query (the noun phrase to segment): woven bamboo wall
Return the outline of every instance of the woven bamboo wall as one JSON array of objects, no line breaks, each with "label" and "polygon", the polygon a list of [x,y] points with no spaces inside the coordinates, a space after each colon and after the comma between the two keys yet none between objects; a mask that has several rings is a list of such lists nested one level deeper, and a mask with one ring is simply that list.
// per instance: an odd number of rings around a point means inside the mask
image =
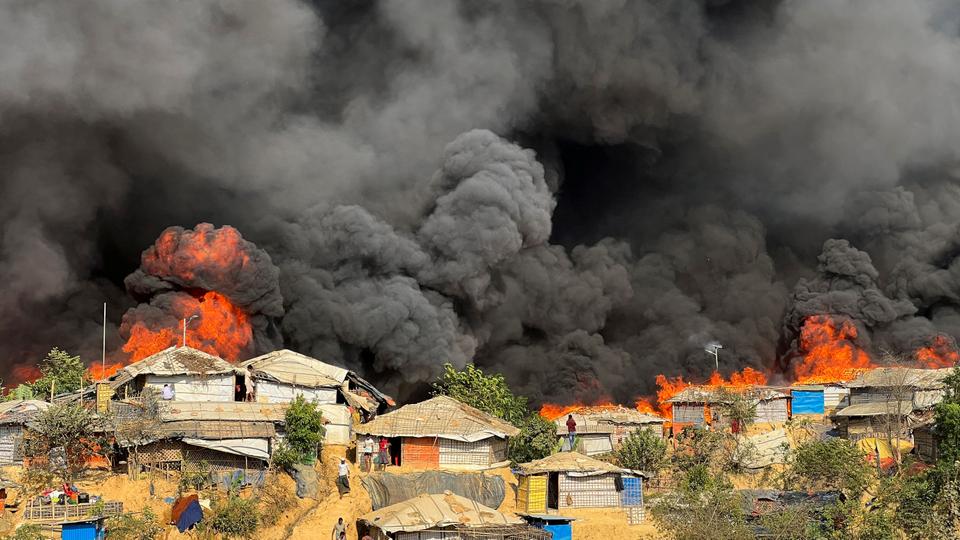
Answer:
[{"label": "woven bamboo wall", "polygon": [[583,477],[573,477],[561,472],[559,476],[559,508],[598,507],[621,507],[620,492],[616,490],[614,474],[607,474]]},{"label": "woven bamboo wall", "polygon": [[439,465],[439,444],[437,439],[432,437],[416,438],[407,437],[402,438],[401,453],[402,465],[423,468],[437,468]]},{"label": "woven bamboo wall", "polygon": [[473,465],[484,466],[493,463],[493,449],[491,444],[491,438],[473,442],[466,442],[440,438],[439,441],[439,465]]},{"label": "woven bamboo wall", "polygon": [[784,422],[788,421],[787,399],[774,399],[768,400],[760,401],[756,408],[756,417],[755,422],[768,422],[772,423],[779,422]]},{"label": "woven bamboo wall", "polygon": [[140,465],[152,465],[165,462],[179,462],[183,460],[183,449],[185,445],[181,441],[167,440],[162,440],[139,447],[137,460]]},{"label": "woven bamboo wall", "polygon": [[530,513],[546,513],[546,496],[548,475],[526,475],[519,477],[518,481],[517,502],[517,506],[519,511]]}]

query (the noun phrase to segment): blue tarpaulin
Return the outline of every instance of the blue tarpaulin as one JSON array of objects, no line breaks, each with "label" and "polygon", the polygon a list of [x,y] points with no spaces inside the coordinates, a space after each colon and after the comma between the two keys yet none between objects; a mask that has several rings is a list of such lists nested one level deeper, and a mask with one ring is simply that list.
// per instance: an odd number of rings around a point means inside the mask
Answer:
[{"label": "blue tarpaulin", "polygon": [[535,514],[519,514],[528,524],[552,533],[552,540],[572,540],[572,531],[571,522],[575,519],[568,517],[547,515]]},{"label": "blue tarpaulin", "polygon": [[192,500],[180,515],[176,522],[177,529],[182,533],[189,529],[202,520],[203,514],[202,509],[197,500]]},{"label": "blue tarpaulin", "polygon": [[624,489],[621,495],[622,499],[622,505],[626,507],[641,506],[643,505],[642,489],[642,479],[637,477],[632,477],[624,476],[622,479]]},{"label": "blue tarpaulin", "polygon": [[795,415],[808,414],[824,414],[824,393],[822,389],[820,390],[794,390],[791,392],[792,396],[792,413]]}]

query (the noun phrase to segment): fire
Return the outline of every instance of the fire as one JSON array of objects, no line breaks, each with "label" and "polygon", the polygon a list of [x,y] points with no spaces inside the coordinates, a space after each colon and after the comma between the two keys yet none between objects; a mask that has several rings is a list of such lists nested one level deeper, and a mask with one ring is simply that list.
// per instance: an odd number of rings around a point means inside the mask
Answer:
[{"label": "fire", "polygon": [[804,321],[800,337],[801,349],[806,353],[802,360],[793,370],[798,383],[820,383],[852,380],[860,373],[875,366],[867,353],[855,345],[854,341],[858,334],[856,326],[849,320],[837,321],[826,315],[810,316]]},{"label": "fire", "polygon": [[[670,378],[663,375],[657,375],[656,382],[658,389],[656,398],[658,404],[657,409],[660,416],[668,419],[672,418],[672,405],[667,401],[685,389],[691,386],[722,387],[734,390],[748,388],[752,386],[761,386],[767,383],[767,376],[756,369],[746,367],[742,371],[732,373],[727,380],[719,372],[713,372],[707,383],[698,385],[685,381],[681,376]],[[644,408],[653,406],[648,402],[643,402]],[[638,409],[641,407],[640,402],[638,402]]]},{"label": "fire", "polygon": [[590,404],[579,403],[567,405],[563,405],[547,403],[543,404],[539,412],[542,417],[548,420],[552,421],[577,411],[588,408],[594,410],[616,410],[621,406],[608,401],[601,401],[601,402]]},{"label": "fire", "polygon": [[[233,304],[223,295],[210,291],[198,299],[186,294],[179,295],[172,305],[173,314],[180,321],[198,314],[199,318],[188,325],[186,345],[234,361],[238,360],[242,353],[247,350],[252,342],[252,327],[247,314]],[[129,354],[131,361],[139,360],[173,346],[179,345],[182,338],[181,329],[168,327],[156,329],[150,328],[139,320],[131,328],[129,338],[123,347],[123,351]]]},{"label": "fire", "polygon": [[12,378],[11,382],[16,384],[32,382],[40,378],[42,374],[39,368],[34,365],[24,364],[20,364],[13,367],[11,372]]},{"label": "fire", "polygon": [[91,364],[87,370],[87,377],[93,381],[100,381],[108,378],[112,376],[125,366],[121,363],[110,363],[102,366],[99,364]]},{"label": "fire", "polygon": [[635,403],[635,407],[637,411],[644,413],[658,416],[662,416],[660,411],[649,401],[649,398],[638,398]]},{"label": "fire", "polygon": [[936,336],[930,346],[918,349],[915,353],[917,362],[928,368],[943,368],[956,366],[960,360],[960,353],[958,353],[956,342],[951,337],[941,334]]},{"label": "fire", "polygon": [[144,252],[141,259],[141,267],[144,272],[154,276],[177,279],[183,283],[209,282],[224,283],[232,282],[234,273],[251,261],[245,250],[241,233],[228,225],[216,230],[212,224],[204,223],[198,225],[193,231],[176,228],[170,228],[164,231],[153,245]]}]

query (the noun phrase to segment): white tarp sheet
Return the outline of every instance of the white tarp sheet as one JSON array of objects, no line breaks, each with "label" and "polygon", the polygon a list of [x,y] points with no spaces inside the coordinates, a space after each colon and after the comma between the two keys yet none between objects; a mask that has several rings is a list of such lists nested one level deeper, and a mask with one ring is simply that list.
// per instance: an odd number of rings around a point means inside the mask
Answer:
[{"label": "white tarp sheet", "polygon": [[299,387],[286,384],[263,380],[256,383],[256,393],[258,402],[275,403],[289,403],[293,401],[297,395],[302,395],[306,401],[314,401],[320,404],[335,404],[337,399],[337,388],[321,388]]},{"label": "white tarp sheet", "polygon": [[182,441],[188,445],[200,447],[236,455],[265,460],[269,460],[269,440],[254,438],[240,439],[207,440],[190,438],[183,438]]}]

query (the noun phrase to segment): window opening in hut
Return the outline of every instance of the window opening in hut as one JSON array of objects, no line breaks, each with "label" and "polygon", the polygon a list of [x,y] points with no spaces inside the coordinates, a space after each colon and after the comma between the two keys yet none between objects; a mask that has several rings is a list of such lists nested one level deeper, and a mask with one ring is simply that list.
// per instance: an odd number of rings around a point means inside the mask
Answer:
[{"label": "window opening in hut", "polygon": [[550,472],[548,482],[548,491],[547,506],[550,508],[559,509],[559,472]]}]

